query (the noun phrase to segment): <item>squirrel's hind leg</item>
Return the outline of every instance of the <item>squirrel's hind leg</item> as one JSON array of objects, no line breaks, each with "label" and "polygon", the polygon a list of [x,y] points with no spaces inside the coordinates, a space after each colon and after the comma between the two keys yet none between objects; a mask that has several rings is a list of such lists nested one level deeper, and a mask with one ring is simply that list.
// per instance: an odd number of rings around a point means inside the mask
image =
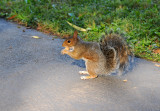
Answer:
[{"label": "squirrel's hind leg", "polygon": [[92,76],[81,76],[82,81],[83,80],[96,78],[98,76],[96,75]]},{"label": "squirrel's hind leg", "polygon": [[88,71],[79,71],[80,74],[89,74]]}]

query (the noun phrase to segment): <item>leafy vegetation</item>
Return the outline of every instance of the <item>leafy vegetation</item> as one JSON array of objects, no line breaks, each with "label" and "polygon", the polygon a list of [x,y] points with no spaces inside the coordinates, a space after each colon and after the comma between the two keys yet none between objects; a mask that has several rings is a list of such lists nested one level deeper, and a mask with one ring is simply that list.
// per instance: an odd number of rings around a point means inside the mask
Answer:
[{"label": "leafy vegetation", "polygon": [[146,58],[146,59],[160,62],[160,54],[154,52],[154,50],[160,50],[160,1],[158,0],[2,0],[0,3],[0,16],[8,18],[13,17],[15,22],[16,21],[22,24],[45,32],[60,35],[67,35],[72,34],[74,30],[71,26],[67,24],[66,20],[67,21],[77,26],[87,29],[92,29],[86,32],[80,32],[80,36],[87,41],[97,41],[101,35],[105,30],[109,30],[113,29],[113,30],[124,34],[128,43],[134,50],[135,55],[139,57]]}]

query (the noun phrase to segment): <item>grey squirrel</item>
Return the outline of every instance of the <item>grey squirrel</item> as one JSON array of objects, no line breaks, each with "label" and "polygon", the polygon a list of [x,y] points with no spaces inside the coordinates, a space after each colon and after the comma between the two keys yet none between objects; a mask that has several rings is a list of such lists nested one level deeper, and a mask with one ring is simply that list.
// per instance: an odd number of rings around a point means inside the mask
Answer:
[{"label": "grey squirrel", "polygon": [[86,42],[79,38],[78,36],[78,32],[76,31],[75,31],[72,37],[67,38],[63,43],[62,46],[66,48],[61,51],[62,54],[67,54],[71,57],[75,59],[83,59],[85,62],[86,67],[86,71],[79,71],[80,74],[87,74],[90,76],[81,76],[81,79],[88,79],[95,78],[100,74],[109,74],[118,69],[121,71],[125,70],[124,69],[127,65],[128,61],[128,57],[131,53],[131,51],[129,49],[127,44],[121,36],[122,35],[117,34],[113,34],[112,31],[110,34],[106,34],[102,36],[100,41],[98,42],[100,43],[94,42]]}]

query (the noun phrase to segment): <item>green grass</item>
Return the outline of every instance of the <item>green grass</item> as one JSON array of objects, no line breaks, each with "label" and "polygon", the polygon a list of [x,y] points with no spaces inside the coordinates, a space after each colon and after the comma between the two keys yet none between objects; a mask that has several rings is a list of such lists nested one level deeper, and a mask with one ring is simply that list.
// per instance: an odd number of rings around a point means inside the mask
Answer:
[{"label": "green grass", "polygon": [[44,0],[2,0],[0,3],[0,16],[8,18],[14,15],[18,15],[13,19],[19,22],[25,25],[25,26],[29,26],[33,28],[37,28],[41,31],[46,31],[50,32],[54,34],[68,35],[73,33],[74,29],[65,22],[68,21],[80,27],[85,28],[91,28],[91,30],[87,32],[80,32],[79,34],[84,40],[89,41],[98,41],[101,34],[105,32],[105,30],[112,30],[117,31],[125,35],[128,43],[132,48],[136,56],[150,60],[160,62],[160,54],[153,53],[153,49],[160,49],[160,1],[158,0],[60,0]]}]

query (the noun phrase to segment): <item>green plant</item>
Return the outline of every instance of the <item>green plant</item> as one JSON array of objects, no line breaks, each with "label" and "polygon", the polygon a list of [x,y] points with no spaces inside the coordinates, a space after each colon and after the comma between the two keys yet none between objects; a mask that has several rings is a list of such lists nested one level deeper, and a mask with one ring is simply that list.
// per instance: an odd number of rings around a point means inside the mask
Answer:
[{"label": "green plant", "polygon": [[160,49],[160,4],[160,0],[60,0],[2,0],[0,3],[0,16],[8,18],[16,15],[13,20],[20,22],[25,25],[31,27],[38,29],[38,30],[50,33],[57,34],[65,35],[72,34],[74,29],[65,21],[67,21],[77,26],[81,27],[85,29],[91,29],[85,32],[80,32],[79,34],[84,40],[89,41],[98,41],[102,33],[106,31],[113,30],[124,34],[128,43],[134,50],[135,55],[139,57],[145,58],[151,60],[160,62],[160,54],[153,53],[153,49]]}]

